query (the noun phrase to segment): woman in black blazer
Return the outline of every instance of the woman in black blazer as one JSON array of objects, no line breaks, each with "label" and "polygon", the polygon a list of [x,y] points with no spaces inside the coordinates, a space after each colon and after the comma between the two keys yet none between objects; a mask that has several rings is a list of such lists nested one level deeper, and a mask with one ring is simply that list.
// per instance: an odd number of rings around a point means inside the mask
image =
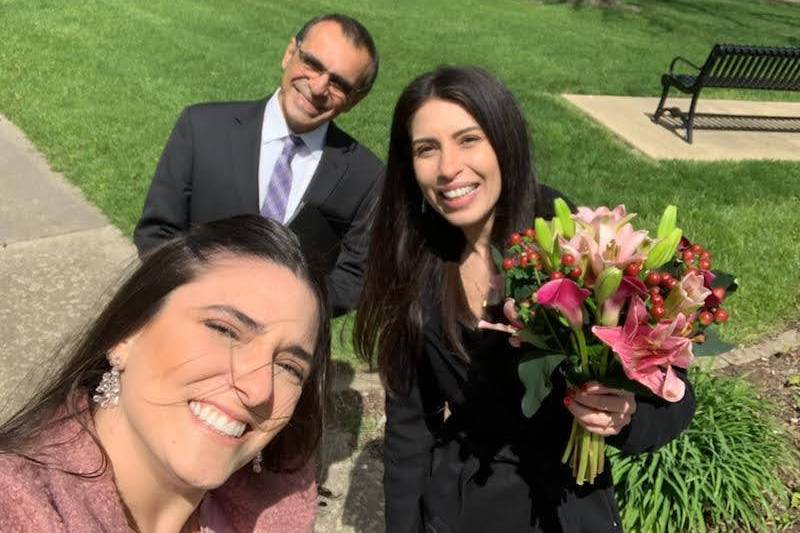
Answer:
[{"label": "woman in black blazer", "polygon": [[513,232],[530,226],[534,216],[550,217],[555,191],[536,185],[524,117],[509,90],[482,69],[443,67],[415,79],[401,95],[394,111],[385,183],[372,234],[365,285],[355,325],[356,348],[365,358],[375,355],[387,391],[385,449],[386,526],[388,532],[608,532],[621,530],[609,468],[590,485],[576,486],[569,467],[560,462],[574,415],[586,429],[607,436],[607,442],[630,454],[653,450],[675,437],[689,424],[694,411],[694,396],[690,385],[682,401],[672,404],[594,385],[589,392],[569,391],[558,370],[552,374],[553,390],[530,420],[521,414],[522,386],[517,376],[518,350],[510,346],[506,334],[478,329],[478,320],[501,321],[501,299],[490,251]]}]

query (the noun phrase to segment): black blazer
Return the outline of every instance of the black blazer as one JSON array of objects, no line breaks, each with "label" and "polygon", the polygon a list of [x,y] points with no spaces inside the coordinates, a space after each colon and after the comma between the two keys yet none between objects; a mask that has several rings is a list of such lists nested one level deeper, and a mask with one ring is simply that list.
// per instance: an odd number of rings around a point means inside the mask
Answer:
[{"label": "black blazer", "polygon": [[[614,499],[609,460],[593,485],[576,486],[569,467],[561,463],[561,456],[568,439],[573,417],[561,403],[567,387],[558,370],[550,377],[554,388],[531,420],[521,414],[523,387],[517,375],[518,350],[510,347],[506,333],[464,330],[464,342],[470,356],[469,364],[447,349],[437,305],[431,297],[423,330],[423,347],[409,393],[387,396],[384,469],[387,533],[551,532],[580,533],[620,532],[620,516]],[[630,455],[646,452],[666,444],[688,425],[694,413],[695,399],[689,383],[684,399],[674,404],[653,397],[637,399],[638,407],[629,425],[618,435],[605,440]],[[445,420],[443,415],[446,405],[451,415]]]},{"label": "black blazer", "polygon": [[[141,253],[187,229],[191,224],[212,221],[242,214],[258,214],[258,172],[262,123],[267,99],[251,102],[217,103],[193,105],[182,111],[163,152],[144,205],[142,216],[134,232],[134,242]],[[370,215],[384,172],[383,163],[372,153],[331,122],[328,130],[321,160],[302,200],[304,205],[315,206],[339,240],[335,263],[329,270],[328,282],[329,302],[334,315],[341,314],[354,306],[359,295],[365,266]],[[319,237],[301,229],[298,235],[306,250]]]}]

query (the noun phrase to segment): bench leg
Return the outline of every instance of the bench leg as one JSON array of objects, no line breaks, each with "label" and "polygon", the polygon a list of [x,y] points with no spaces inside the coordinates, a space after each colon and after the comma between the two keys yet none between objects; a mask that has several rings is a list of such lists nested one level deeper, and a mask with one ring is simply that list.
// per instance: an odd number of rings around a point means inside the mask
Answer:
[{"label": "bench leg", "polygon": [[662,83],[663,89],[661,97],[657,108],[652,118],[652,121],[655,122],[663,115],[664,111],[663,107],[669,91],[669,85]]},{"label": "bench leg", "polygon": [[691,103],[689,111],[689,115],[687,123],[687,135],[686,139],[689,144],[692,144],[693,132],[693,124],[695,112],[697,101],[699,97],[700,92],[699,90],[693,94]]}]

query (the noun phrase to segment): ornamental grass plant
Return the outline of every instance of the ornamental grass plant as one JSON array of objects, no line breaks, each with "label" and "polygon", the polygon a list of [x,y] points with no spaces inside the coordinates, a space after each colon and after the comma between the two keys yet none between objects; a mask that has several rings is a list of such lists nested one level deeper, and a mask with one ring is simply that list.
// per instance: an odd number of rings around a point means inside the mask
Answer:
[{"label": "ornamental grass plant", "polygon": [[799,455],[775,415],[775,406],[759,397],[755,388],[742,378],[718,377],[703,369],[693,369],[690,373],[697,401],[696,414],[689,428],[676,439],[656,452],[628,458],[615,449],[608,448],[614,464],[613,475],[625,532],[775,531],[780,529],[778,522],[789,501],[790,491],[782,480],[797,477]]}]

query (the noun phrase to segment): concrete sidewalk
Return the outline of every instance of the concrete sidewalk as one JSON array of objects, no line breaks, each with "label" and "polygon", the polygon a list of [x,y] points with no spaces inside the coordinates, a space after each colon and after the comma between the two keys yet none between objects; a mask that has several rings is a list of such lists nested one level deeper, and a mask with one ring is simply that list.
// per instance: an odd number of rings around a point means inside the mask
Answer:
[{"label": "concrete sidewalk", "polygon": [[669,97],[665,104],[666,111],[656,124],[651,120],[658,103],[658,98],[565,94],[564,98],[615,134],[631,147],[652,158],[708,161],[719,160],[789,160],[800,161],[800,102],[759,102],[736,100],[716,100],[699,97],[692,144],[687,143],[680,113],[688,113],[690,99]]},{"label": "concrete sidewalk", "polygon": [[20,130],[0,115],[0,297],[0,396],[4,401],[0,406],[0,417],[24,400],[31,383],[26,376],[46,369],[57,345],[96,310],[98,299],[135,257],[135,250],[131,243],[61,175],[51,171],[47,163]]}]

